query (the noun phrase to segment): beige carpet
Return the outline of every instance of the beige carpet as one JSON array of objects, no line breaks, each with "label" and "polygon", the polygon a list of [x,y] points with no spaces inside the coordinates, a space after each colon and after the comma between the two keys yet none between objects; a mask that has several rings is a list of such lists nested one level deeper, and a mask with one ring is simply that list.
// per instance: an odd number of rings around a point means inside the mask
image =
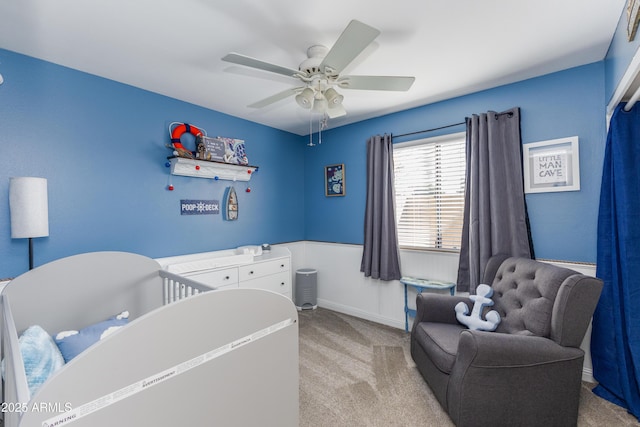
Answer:
[{"label": "beige carpet", "polygon": [[[394,426],[454,426],[416,369],[409,352],[409,335],[402,330],[389,327],[328,310],[320,308],[312,311],[302,311],[299,316],[300,342],[300,427],[375,426],[387,427]],[[636,419],[621,408],[594,395],[590,390],[591,384],[583,383],[578,427],[640,426]]]}]

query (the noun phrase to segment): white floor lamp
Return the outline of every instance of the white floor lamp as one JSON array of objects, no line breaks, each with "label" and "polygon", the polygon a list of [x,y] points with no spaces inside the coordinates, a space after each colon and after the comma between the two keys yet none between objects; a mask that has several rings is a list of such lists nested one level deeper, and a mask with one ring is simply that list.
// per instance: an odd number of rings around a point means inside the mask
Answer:
[{"label": "white floor lamp", "polygon": [[29,238],[29,270],[33,269],[33,245],[32,238],[49,236],[47,182],[46,178],[27,177],[16,177],[10,178],[9,193],[9,198],[11,222],[11,238]]}]

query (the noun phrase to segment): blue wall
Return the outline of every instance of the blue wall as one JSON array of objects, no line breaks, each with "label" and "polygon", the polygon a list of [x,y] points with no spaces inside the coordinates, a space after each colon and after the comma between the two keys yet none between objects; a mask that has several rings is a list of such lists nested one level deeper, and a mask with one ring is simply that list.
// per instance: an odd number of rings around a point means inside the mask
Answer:
[{"label": "blue wall", "polygon": [[[467,116],[489,110],[500,111],[519,105],[522,112],[522,139],[526,143],[577,135],[580,139],[581,191],[527,195],[536,255],[540,258],[595,262],[597,210],[605,129],[605,61],[325,131],[322,145],[307,148],[308,137],[302,137],[0,49],[0,63],[5,82],[0,88],[0,200],[8,200],[8,178],[12,176],[41,176],[49,179],[50,237],[35,240],[36,265],[79,252],[99,250],[126,250],[156,257],[219,249],[253,243],[310,240],[362,244],[363,229],[366,139],[373,135],[387,133],[399,134],[460,122]],[[179,199],[221,199],[228,182],[172,176],[175,192],[165,190],[170,178],[164,163],[169,152],[167,127],[171,121],[186,121],[203,127],[210,134],[245,139],[250,162],[261,167],[249,184],[253,192],[245,193],[245,183],[235,184],[240,200],[240,221],[224,222],[220,216],[179,216]],[[5,201],[0,223],[0,277],[16,276],[27,269],[27,241],[10,238],[9,208]],[[346,197],[324,197],[324,165],[344,162],[346,169]],[[446,132],[464,131],[463,125]]]},{"label": "blue wall", "polygon": [[[477,93],[334,129],[323,133],[323,144],[315,147],[307,147],[305,154],[305,199],[306,239],[361,244],[363,240],[366,141],[371,135],[388,133],[399,134],[433,128],[464,121],[465,116],[490,110],[499,112],[518,105],[521,109],[521,127],[523,143],[527,143],[578,135],[580,146],[581,192],[544,193],[527,195],[535,251],[538,258],[593,262],[596,258],[596,230],[599,192],[605,134],[604,65],[603,61],[593,64]],[[346,171],[346,197],[325,197],[323,186],[323,166],[334,163],[344,163]],[[446,130],[450,132],[464,131],[464,125]],[[419,137],[434,136],[438,133],[430,133]]]},{"label": "blue wall", "polygon": [[[9,176],[38,176],[48,178],[50,237],[34,239],[36,266],[57,258],[87,251],[110,250],[132,251],[153,257],[167,256],[226,248],[247,244],[273,243],[301,240],[304,236],[303,188],[304,148],[299,136],[277,130],[111,81],[0,49],[1,70],[5,81],[0,90],[0,198],[0,277],[13,277],[27,270],[27,240],[11,239],[8,200]],[[246,183],[235,183],[240,209],[239,221],[224,222],[221,215],[180,216],[179,199],[222,199],[224,190],[231,182],[173,176],[174,192],[166,190],[169,179],[166,157],[172,153],[164,145],[169,142],[168,125],[174,120],[200,125],[211,136],[226,136],[244,139],[250,163],[261,167],[249,184],[253,191],[246,193]]]}]

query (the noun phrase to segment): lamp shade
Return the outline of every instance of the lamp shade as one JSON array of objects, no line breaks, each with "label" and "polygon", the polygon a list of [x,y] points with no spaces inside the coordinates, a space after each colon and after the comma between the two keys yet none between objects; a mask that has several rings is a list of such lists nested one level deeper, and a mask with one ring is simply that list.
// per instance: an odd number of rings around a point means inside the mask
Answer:
[{"label": "lamp shade", "polygon": [[311,88],[307,87],[299,94],[295,97],[296,100],[299,105],[304,108],[309,109],[312,107],[314,95],[314,91]]},{"label": "lamp shade", "polygon": [[23,238],[44,237],[49,235],[48,212],[47,182],[46,178],[27,177],[16,177],[10,178],[9,189],[9,198],[11,222],[11,238]]},{"label": "lamp shade", "polygon": [[327,98],[328,106],[329,108],[333,108],[337,106],[337,105],[341,105],[344,98],[344,96],[338,93],[335,89],[331,88],[328,88],[324,93],[326,100]]}]

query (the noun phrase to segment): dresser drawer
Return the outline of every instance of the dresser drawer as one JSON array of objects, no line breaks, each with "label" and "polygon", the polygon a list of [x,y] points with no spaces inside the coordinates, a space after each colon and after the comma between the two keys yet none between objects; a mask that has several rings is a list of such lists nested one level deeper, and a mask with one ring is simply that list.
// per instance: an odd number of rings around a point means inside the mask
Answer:
[{"label": "dresser drawer", "polygon": [[292,292],[291,277],[289,271],[287,271],[240,282],[240,288],[251,288],[268,290],[284,294],[290,297]]},{"label": "dresser drawer", "polygon": [[252,280],[261,277],[282,272],[288,272],[290,269],[290,258],[283,258],[274,260],[240,266],[239,269],[239,281]]},{"label": "dresser drawer", "polygon": [[191,274],[185,274],[185,277],[192,279],[217,288],[228,287],[226,286],[237,287],[238,281],[238,268],[227,268],[227,269],[203,271]]}]

